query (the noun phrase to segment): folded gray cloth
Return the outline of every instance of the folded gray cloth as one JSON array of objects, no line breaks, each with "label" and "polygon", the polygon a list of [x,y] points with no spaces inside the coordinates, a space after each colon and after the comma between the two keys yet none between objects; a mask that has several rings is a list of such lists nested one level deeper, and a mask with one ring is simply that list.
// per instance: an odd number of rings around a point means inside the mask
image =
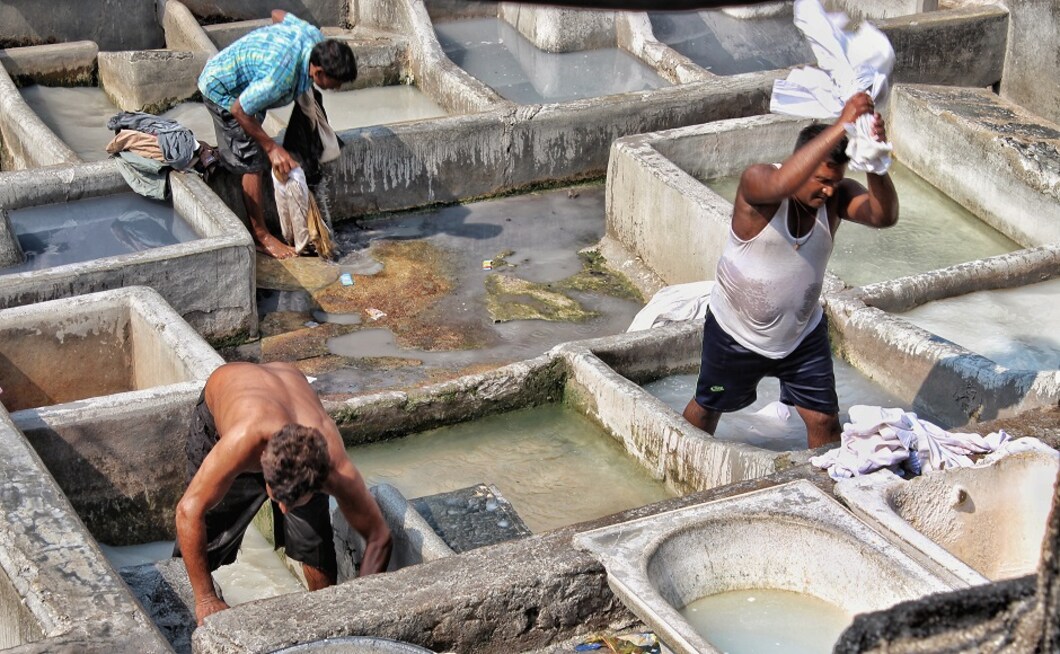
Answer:
[{"label": "folded gray cloth", "polygon": [[197,143],[192,132],[178,122],[142,112],[120,112],[108,120],[107,127],[116,133],[122,129],[130,129],[154,135],[158,138],[160,148],[167,164],[175,169],[183,171],[189,167],[194,159]]}]

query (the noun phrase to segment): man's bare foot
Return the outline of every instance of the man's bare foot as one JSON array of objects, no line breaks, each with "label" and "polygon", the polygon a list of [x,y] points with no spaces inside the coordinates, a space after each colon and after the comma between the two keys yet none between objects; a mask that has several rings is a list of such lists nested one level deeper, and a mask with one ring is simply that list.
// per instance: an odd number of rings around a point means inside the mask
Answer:
[{"label": "man's bare foot", "polygon": [[272,236],[268,235],[257,243],[258,250],[267,255],[277,259],[286,259],[296,257],[297,253],[295,249]]}]

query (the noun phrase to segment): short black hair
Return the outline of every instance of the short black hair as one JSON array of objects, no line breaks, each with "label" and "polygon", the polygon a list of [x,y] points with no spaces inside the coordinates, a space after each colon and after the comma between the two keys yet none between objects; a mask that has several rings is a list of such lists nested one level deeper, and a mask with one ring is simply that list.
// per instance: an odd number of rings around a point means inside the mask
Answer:
[{"label": "short black hair", "polygon": [[270,438],[261,459],[263,475],[270,488],[272,499],[290,506],[307,494],[320,491],[330,471],[330,460],[325,439],[318,429],[296,424],[288,424]]},{"label": "short black hair", "polygon": [[[823,123],[812,123],[800,131],[793,152],[797,151],[811,141],[829,126]],[[848,143],[848,138],[844,135],[834,148],[829,152],[827,161],[836,165],[844,165],[848,163],[850,159],[846,154],[846,150]]]},{"label": "short black hair", "polygon": [[310,55],[310,63],[320,67],[327,76],[344,83],[354,81],[357,77],[357,65],[353,51],[345,42],[335,39],[327,39],[316,44],[313,48]]}]

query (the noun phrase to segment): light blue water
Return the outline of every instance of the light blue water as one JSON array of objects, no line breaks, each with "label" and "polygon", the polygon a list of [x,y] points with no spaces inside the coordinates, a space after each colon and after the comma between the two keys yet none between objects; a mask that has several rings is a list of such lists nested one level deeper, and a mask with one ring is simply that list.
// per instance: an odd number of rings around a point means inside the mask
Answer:
[{"label": "light blue water", "polygon": [[567,53],[548,53],[540,50],[506,22],[495,18],[481,18],[436,24],[435,30],[444,51],[453,62],[512,102],[523,104],[555,103],[627,92],[659,88],[670,85],[650,68],[618,47]]}]

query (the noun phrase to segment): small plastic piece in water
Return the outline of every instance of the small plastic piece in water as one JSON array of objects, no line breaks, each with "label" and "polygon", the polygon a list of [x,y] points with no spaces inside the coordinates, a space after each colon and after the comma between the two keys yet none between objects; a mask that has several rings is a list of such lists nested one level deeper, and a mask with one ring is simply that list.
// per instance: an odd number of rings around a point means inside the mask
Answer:
[{"label": "small plastic piece in water", "polygon": [[491,259],[486,259],[488,260],[483,260],[482,265],[482,270],[492,270],[493,268],[493,260]]},{"label": "small plastic piece in water", "polygon": [[304,323],[304,326],[310,328],[314,328],[319,326],[319,323],[311,320]]},{"label": "small plastic piece in water", "polygon": [[354,280],[351,274],[347,272],[345,272],[340,275],[340,280],[342,285],[346,286],[350,286],[354,285]]},{"label": "small plastic piece in water", "polygon": [[374,321],[378,320],[388,315],[384,312],[375,308],[367,308],[366,312],[370,318]]}]

